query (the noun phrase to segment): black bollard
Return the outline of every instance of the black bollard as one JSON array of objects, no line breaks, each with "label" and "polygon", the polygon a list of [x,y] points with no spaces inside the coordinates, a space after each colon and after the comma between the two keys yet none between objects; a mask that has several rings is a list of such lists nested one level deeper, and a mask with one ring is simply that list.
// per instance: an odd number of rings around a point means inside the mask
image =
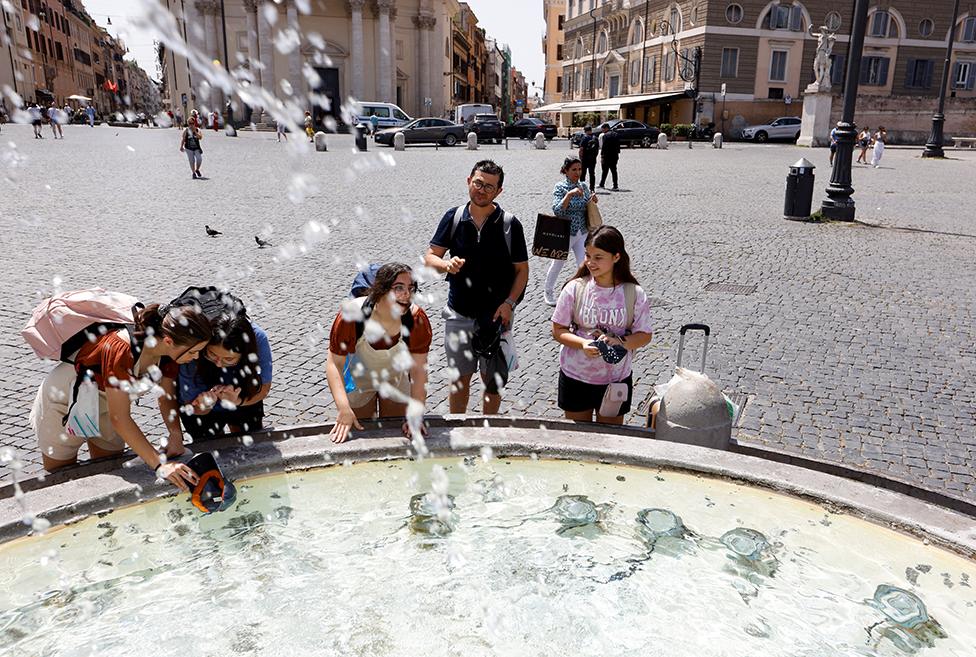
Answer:
[{"label": "black bollard", "polygon": [[366,126],[361,123],[355,126],[355,144],[358,151],[363,152],[367,152],[367,147]]}]

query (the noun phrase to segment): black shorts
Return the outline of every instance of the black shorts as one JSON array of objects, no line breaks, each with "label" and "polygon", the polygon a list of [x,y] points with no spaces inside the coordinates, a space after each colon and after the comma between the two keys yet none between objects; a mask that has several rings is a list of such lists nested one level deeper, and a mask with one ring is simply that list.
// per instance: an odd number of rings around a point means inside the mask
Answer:
[{"label": "black shorts", "polygon": [[836,152],[837,146],[837,144],[835,143],[831,143],[829,147],[830,152]]},{"label": "black shorts", "polygon": [[[608,386],[604,384],[590,384],[571,378],[560,371],[558,383],[558,407],[567,412],[581,412],[599,410]],[[628,393],[626,401],[621,405],[620,415],[624,415],[630,412],[633,393],[632,374],[621,383],[626,383],[628,387]]]}]

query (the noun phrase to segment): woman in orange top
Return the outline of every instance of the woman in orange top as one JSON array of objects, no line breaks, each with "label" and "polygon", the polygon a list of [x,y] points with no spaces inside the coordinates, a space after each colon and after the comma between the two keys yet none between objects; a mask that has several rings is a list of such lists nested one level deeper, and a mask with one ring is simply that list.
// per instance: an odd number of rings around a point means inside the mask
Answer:
[{"label": "woman in orange top", "polygon": [[[424,404],[426,400],[427,358],[432,339],[432,331],[428,317],[423,309],[413,303],[412,298],[417,289],[410,267],[401,263],[388,263],[379,268],[367,296],[349,302],[336,317],[329,336],[329,352],[326,367],[327,381],[338,410],[338,416],[330,436],[336,444],[345,441],[353,427],[362,430],[359,420],[374,417],[402,417],[406,415],[408,398]],[[393,397],[385,397],[380,393],[385,383],[393,388]],[[402,426],[403,433],[410,438],[410,428],[405,420]]]},{"label": "woman in orange top", "polygon": [[76,463],[78,451],[87,438],[69,433],[64,425],[77,376],[88,373],[99,390],[99,435],[87,439],[91,458],[98,458],[118,455],[128,446],[161,478],[169,481],[182,490],[187,490],[187,482],[195,484],[198,476],[184,464],[161,457],[131,416],[132,400],[150,391],[158,396],[158,404],[169,435],[164,454],[168,457],[179,457],[184,451],[177,398],[177,384],[179,364],[193,361],[207,345],[212,335],[210,322],[198,307],[154,304],[134,312],[135,328],[132,336],[124,329],[108,332],[79,349],[74,363],[60,363],[46,377],[36,396],[30,419],[37,438],[45,470],[52,471]]}]

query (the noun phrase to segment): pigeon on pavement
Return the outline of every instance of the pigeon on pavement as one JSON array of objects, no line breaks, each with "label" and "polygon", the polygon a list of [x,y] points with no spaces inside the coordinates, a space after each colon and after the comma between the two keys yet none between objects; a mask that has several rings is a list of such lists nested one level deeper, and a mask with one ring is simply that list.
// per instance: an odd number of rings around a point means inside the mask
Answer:
[{"label": "pigeon on pavement", "polygon": [[259,236],[255,236],[255,240],[259,248],[263,248],[267,246],[273,246],[271,242],[264,240],[262,240]]},{"label": "pigeon on pavement", "polygon": [[208,225],[205,225],[206,232],[209,237],[215,237],[221,235],[222,235],[222,233],[212,228]]}]

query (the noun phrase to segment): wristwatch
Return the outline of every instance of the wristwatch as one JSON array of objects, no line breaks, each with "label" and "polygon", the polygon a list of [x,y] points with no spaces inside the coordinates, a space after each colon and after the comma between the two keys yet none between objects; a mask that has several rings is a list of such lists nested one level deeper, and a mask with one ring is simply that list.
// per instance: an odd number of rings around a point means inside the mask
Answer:
[{"label": "wristwatch", "polygon": [[512,309],[513,310],[515,309],[517,305],[516,301],[510,298],[506,298],[505,303],[507,303]]}]

